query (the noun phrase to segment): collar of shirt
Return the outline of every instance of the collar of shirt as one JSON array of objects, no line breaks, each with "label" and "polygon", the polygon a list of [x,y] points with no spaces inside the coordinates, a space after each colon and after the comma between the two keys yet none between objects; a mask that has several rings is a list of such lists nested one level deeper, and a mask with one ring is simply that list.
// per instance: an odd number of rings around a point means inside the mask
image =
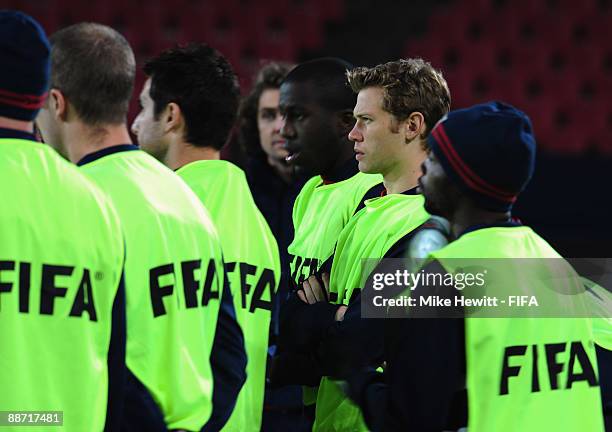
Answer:
[{"label": "collar of shirt", "polygon": [[12,129],[4,128],[0,128],[0,138],[25,139],[26,140],[37,141],[36,137],[33,133]]},{"label": "collar of shirt", "polygon": [[[412,188],[402,192],[399,194],[406,195],[418,195],[417,189],[418,187],[419,186]],[[388,193],[385,187],[383,189],[380,194],[380,197],[383,197],[387,195]]]},{"label": "collar of shirt", "polygon": [[108,155],[120,152],[136,150],[140,150],[138,146],[131,144],[122,144],[108,147],[88,154],[78,161],[76,165],[81,166],[94,161]]},{"label": "collar of shirt", "polygon": [[467,228],[457,236],[457,239],[466,234],[480,229],[496,227],[517,227],[522,226],[521,221],[517,218],[511,218],[505,221],[501,221],[488,224],[478,224],[470,226]]}]

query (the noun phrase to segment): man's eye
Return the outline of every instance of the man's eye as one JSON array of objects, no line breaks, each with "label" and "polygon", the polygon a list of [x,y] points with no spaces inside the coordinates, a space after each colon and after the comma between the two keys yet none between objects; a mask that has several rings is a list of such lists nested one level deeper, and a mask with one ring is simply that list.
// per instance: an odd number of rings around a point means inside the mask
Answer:
[{"label": "man's eye", "polygon": [[265,109],[260,111],[260,118],[270,121],[275,119],[278,113],[278,111],[274,109]]}]

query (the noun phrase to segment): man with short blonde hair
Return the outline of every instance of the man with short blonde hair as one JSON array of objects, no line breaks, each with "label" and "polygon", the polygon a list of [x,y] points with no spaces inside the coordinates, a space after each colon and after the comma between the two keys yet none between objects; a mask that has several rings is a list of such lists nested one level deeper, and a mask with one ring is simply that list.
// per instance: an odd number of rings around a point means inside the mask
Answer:
[{"label": "man with short blonde hair", "polygon": [[391,62],[371,68],[357,68],[347,73],[349,84],[358,95],[353,114],[356,121],[350,135],[361,173],[382,174],[385,189],[380,197],[367,200],[364,208],[354,214],[339,235],[330,274],[323,274],[320,278],[312,276],[303,283],[298,295],[306,303],[313,304],[327,299],[338,306],[335,323],[329,326],[314,352],[315,365],[323,374],[318,394],[314,430],[367,430],[358,408],[347,400],[336,384],[328,376],[345,377],[361,366],[378,366],[382,361],[382,322],[361,320],[359,295],[370,273],[363,272],[362,259],[378,260],[403,256],[415,234],[429,218],[423,206],[423,198],[416,190],[421,164],[425,159],[426,139],[431,129],[450,109],[450,94],[446,83],[440,72],[421,59],[409,59]]},{"label": "man with short blonde hair", "polygon": [[413,111],[420,111],[423,115],[427,126],[424,132],[424,138],[429,133],[435,124],[434,119],[440,119],[450,108],[450,94],[447,83],[440,72],[435,69],[427,62],[419,58],[413,59],[404,59],[375,66],[371,68],[363,67],[356,68],[346,73],[349,83],[355,94],[368,87],[379,87],[383,90],[382,108],[394,116],[397,121],[405,120]]}]

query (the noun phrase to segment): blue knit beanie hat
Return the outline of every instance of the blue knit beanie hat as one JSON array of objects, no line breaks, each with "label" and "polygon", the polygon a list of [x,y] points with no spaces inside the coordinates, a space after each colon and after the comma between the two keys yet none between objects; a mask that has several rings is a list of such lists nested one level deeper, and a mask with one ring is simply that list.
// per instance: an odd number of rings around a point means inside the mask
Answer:
[{"label": "blue knit beanie hat", "polygon": [[45,100],[49,84],[50,66],[50,46],[44,31],[37,22],[27,15],[17,11],[0,10],[0,116],[26,121],[32,121]]},{"label": "blue knit beanie hat", "polygon": [[450,179],[465,189],[483,208],[494,211],[509,211],[520,193],[532,177],[535,161],[535,140],[531,123],[526,114],[510,105],[495,101],[450,112],[437,123],[428,138],[428,144]]}]

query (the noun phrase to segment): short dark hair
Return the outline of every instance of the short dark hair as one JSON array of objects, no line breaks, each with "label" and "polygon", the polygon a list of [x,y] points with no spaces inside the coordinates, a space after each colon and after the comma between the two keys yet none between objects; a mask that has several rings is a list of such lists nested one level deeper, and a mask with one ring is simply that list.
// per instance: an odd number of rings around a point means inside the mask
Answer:
[{"label": "short dark hair", "polygon": [[220,150],[227,140],[236,119],[240,94],[237,78],[229,62],[216,50],[204,43],[193,43],[186,46],[171,48],[145,63],[144,71],[151,79],[150,95],[154,103],[154,115],[156,120],[169,103],[174,102],[181,108],[186,124],[186,141],[193,145],[202,147],[209,146]]},{"label": "short dark hair", "polygon": [[51,56],[51,87],[60,90],[74,107],[79,118],[85,123],[90,125],[119,124],[125,122],[134,85],[135,69],[135,61],[133,52],[127,40],[115,30],[107,26],[95,23],[79,23],[58,31],[50,39],[52,45]]},{"label": "short dark hair", "polygon": [[263,66],[256,75],[251,91],[242,99],[238,117],[238,136],[241,146],[247,155],[254,155],[262,153],[257,120],[259,100],[261,95],[265,90],[272,89],[279,89],[282,82],[290,70],[292,66],[286,63],[278,62],[272,62]]},{"label": "short dark hair", "polygon": [[378,65],[371,68],[363,67],[355,68],[347,74],[348,80],[355,94],[366,87],[381,87],[383,91],[383,109],[392,114],[398,121],[403,121],[413,112],[417,111],[423,115],[426,125],[426,136],[435,125],[450,109],[451,100],[449,88],[441,72],[433,68],[431,64],[420,58],[413,59],[403,59]]},{"label": "short dark hair", "polygon": [[353,69],[353,65],[339,58],[328,57],[316,59],[299,64],[288,74],[283,83],[309,83],[313,85],[317,91],[316,97],[321,106],[333,111],[348,110],[352,111],[356,103],[356,96],[353,92],[348,84],[346,76],[347,72]]}]

